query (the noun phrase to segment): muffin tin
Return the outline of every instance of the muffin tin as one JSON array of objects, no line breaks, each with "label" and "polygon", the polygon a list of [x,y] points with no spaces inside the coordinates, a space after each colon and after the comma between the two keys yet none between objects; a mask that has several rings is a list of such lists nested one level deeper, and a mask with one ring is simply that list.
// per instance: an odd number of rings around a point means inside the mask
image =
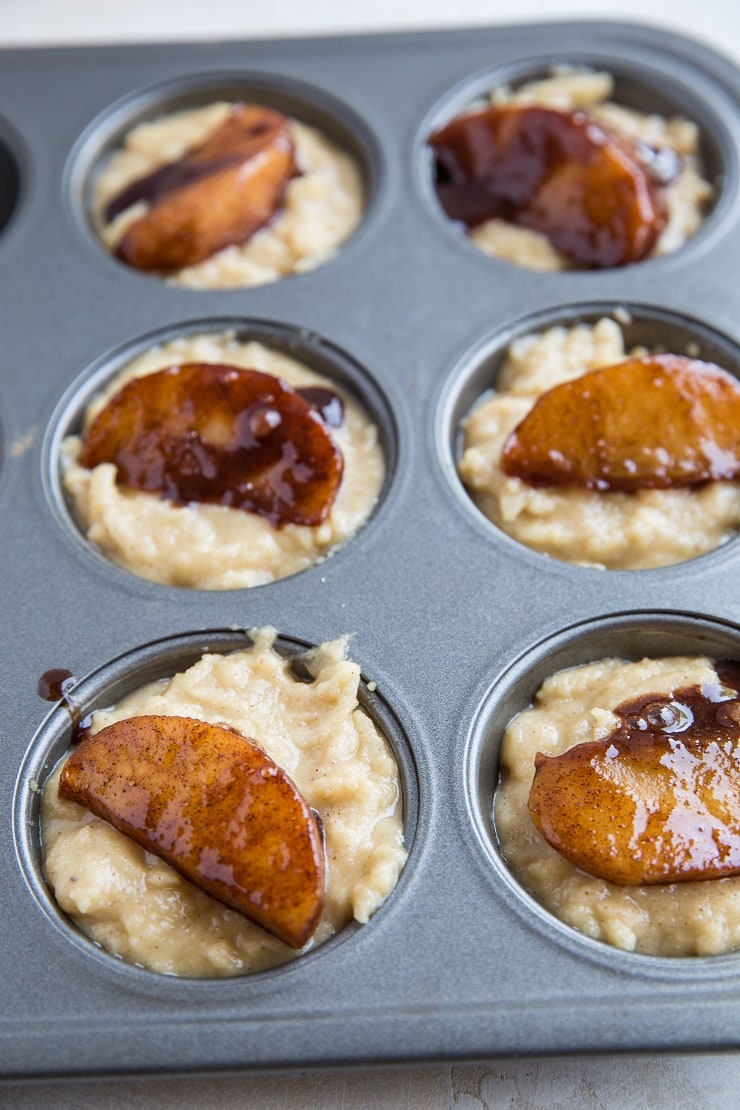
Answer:
[{"label": "muffin tin", "polygon": [[[690,563],[652,571],[604,572],[549,561],[503,535],[477,512],[454,473],[459,418],[493,378],[499,354],[511,338],[535,327],[627,309],[638,334],[697,348],[737,372],[739,332],[734,272],[740,237],[737,152],[740,147],[740,76],[730,61],[681,37],[629,24],[576,22],[423,34],[288,41],[4,52],[0,69],[0,313],[5,349],[0,385],[0,494],[6,666],[2,691],[5,738],[0,759],[3,819],[0,882],[5,921],[0,968],[4,985],[0,1057],[4,1078],[206,1072],[481,1058],[510,1054],[738,1047],[740,956],[670,960],[638,956],[591,941],[553,920],[515,883],[498,853],[490,815],[501,731],[550,671],[607,654],[698,652],[740,656],[740,540]],[[129,966],[95,948],[58,912],[42,877],[38,836],[38,785],[69,740],[74,720],[152,677],[172,673],[207,647],[222,651],[246,643],[249,627],[276,626],[287,654],[347,632],[365,677],[362,699],[396,750],[403,782],[409,859],[397,887],[370,923],[275,971],[224,981],[175,980]],[[379,423],[389,471],[379,505],[365,528],[332,558],[291,578],[249,590],[202,592],[149,584],[108,563],[79,535],[59,488],[57,446],[92,390],[122,356],[158,336],[225,326],[272,339],[352,386]],[[481,255],[446,222],[435,201],[424,136],[485,89],[564,62],[607,68],[617,77],[616,100],[683,113],[699,122],[718,198],[701,231],[678,253],[619,271],[537,274]],[[122,267],[96,241],[84,211],[89,174],[124,126],[144,116],[221,90],[265,100],[327,129],[351,148],[363,169],[369,199],[363,225],[331,261],[312,272],[248,290],[181,290]],[[50,668],[65,668],[77,677],[64,702],[50,708],[37,697],[37,680]]]}]

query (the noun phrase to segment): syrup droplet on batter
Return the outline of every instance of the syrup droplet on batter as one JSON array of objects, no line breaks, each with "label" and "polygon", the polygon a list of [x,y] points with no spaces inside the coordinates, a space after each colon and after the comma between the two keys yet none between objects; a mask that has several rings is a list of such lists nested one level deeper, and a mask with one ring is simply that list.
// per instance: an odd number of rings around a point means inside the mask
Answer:
[{"label": "syrup droplet on batter", "polygon": [[740,662],[723,661],[715,665],[718,682],[676,689],[670,697],[649,694],[623,702],[613,711],[620,723],[604,740],[578,744],[556,757],[537,754],[529,804],[531,818],[551,845],[578,866],[599,877],[620,884],[649,884],[719,878],[740,872]]},{"label": "syrup droplet on batter", "polygon": [[324,421],[328,426],[336,428],[341,427],[344,419],[344,405],[342,399],[335,392],[324,387],[313,386],[297,388],[296,392],[316,408]]},{"label": "syrup droplet on batter", "polygon": [[[598,268],[622,266],[647,256],[667,222],[667,211],[661,185],[640,158],[639,150],[580,111],[564,112],[544,107],[515,105],[489,108],[461,116],[431,136],[430,143],[436,159],[436,190],[445,214],[472,227],[494,217],[544,234],[555,248],[578,265]],[[673,170],[659,163],[662,177]]]},{"label": "syrup droplet on batter", "polygon": [[682,158],[672,147],[654,147],[639,139],[634,142],[635,151],[641,163],[659,185],[666,186],[675,182],[680,175],[682,168]]}]

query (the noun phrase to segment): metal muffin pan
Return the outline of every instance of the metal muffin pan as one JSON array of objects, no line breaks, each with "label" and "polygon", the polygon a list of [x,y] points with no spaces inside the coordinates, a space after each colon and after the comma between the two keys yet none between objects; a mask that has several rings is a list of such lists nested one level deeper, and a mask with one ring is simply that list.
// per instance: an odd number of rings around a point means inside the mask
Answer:
[{"label": "metal muffin pan", "polygon": [[[1,1075],[8,1078],[207,1072],[472,1059],[523,1053],[736,1048],[740,1013],[740,955],[672,960],[635,956],[588,940],[554,921],[518,887],[499,856],[489,816],[501,730],[551,670],[605,654],[694,651],[740,656],[740,539],[689,563],[652,571],[600,572],[547,560],[503,535],[473,509],[454,472],[458,418],[492,378],[507,340],[531,328],[627,308],[638,332],[666,345],[694,343],[737,373],[740,336],[734,275],[740,236],[737,151],[740,147],[740,73],[724,57],[678,36],[630,24],[573,22],[393,36],[4,52],[0,63],[0,315],[5,348],[0,381],[0,497],[5,645],[2,705],[6,736],[0,754],[2,945]],[[65,667],[80,679],[70,694],[83,714],[154,675],[170,673],[206,644],[226,651],[261,623],[276,626],[287,653],[347,632],[366,681],[362,697],[397,751],[403,780],[409,860],[397,887],[368,926],[349,928],[320,950],[277,970],[218,982],[176,979],[146,972],[98,951],[56,910],[39,866],[37,784],[69,739],[70,712],[39,700],[36,681],[49,667]],[[285,580],[248,590],[206,592],[158,586],[118,569],[93,551],[75,528],[60,490],[54,453],[94,386],[149,338],[223,323],[294,345],[356,392],[380,424],[389,470],[380,502],[367,526],[330,560]],[[617,271],[538,274],[484,256],[458,235],[435,205],[424,141],[430,129],[487,88],[566,61],[605,67],[617,76],[617,100],[683,112],[699,122],[718,199],[699,234],[676,254]],[[244,90],[323,126],[348,144],[362,165],[369,200],[363,225],[330,262],[310,273],[251,289],[203,292],[171,287],[116,263],[96,241],[85,215],[86,188],[97,160],[130,121],[213,90]]]}]

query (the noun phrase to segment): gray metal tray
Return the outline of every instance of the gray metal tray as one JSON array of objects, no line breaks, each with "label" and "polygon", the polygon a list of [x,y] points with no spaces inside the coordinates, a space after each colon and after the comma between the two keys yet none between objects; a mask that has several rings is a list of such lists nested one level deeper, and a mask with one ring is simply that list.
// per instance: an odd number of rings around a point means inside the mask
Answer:
[{"label": "gray metal tray", "polygon": [[[664,339],[697,337],[702,351],[737,369],[740,332],[736,272],[740,235],[737,163],[740,75],[725,58],[679,37],[640,26],[578,22],[385,37],[4,52],[0,57],[0,214],[0,316],[3,351],[0,373],[0,491],[4,648],[0,766],[0,889],[4,917],[0,964],[0,1070],[5,1078],[219,1071],[481,1058],[520,1053],[729,1048],[740,1045],[740,956],[664,960],[616,951],[559,926],[520,890],[499,858],[489,818],[500,729],[528,701],[545,672],[600,654],[695,650],[740,654],[740,546],[736,541],[694,562],[649,572],[599,572],[549,561],[517,545],[478,516],[453,472],[456,421],[493,373],[497,353],[512,335],[551,320],[587,318],[625,304],[639,333]],[[409,862],[394,893],[372,921],[286,968],[226,982],[183,981],[147,973],[99,953],[56,914],[39,870],[34,784],[69,739],[69,715],[38,700],[37,679],[49,667],[66,667],[81,679],[74,696],[85,710],[154,674],[167,673],[205,645],[226,648],[244,640],[238,629],[269,623],[285,637],[286,649],[353,631],[351,651],[378,690],[363,695],[396,746],[404,775]],[[377,512],[361,534],[319,568],[252,590],[207,593],[156,586],[117,569],[92,552],[70,522],[55,478],[55,448],[94,375],[112,354],[147,337],[216,322],[264,331],[351,382],[382,426],[390,476]],[[481,256],[443,221],[432,195],[423,141],[431,126],[486,87],[566,61],[604,66],[617,76],[619,100],[686,112],[703,126],[707,164],[722,188],[714,211],[692,243],[674,255],[612,273],[534,274]],[[352,144],[365,167],[372,199],[361,229],[332,262],[309,274],[247,291],[197,292],[170,287],[127,270],[105,254],[85,223],[82,186],[95,154],[127,120],[206,88],[252,92],[327,126]]]}]

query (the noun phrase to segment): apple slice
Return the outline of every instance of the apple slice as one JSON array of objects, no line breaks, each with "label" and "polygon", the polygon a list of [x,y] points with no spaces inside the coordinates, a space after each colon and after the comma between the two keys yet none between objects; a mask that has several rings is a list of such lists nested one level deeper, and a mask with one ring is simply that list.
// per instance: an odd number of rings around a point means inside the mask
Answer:
[{"label": "apple slice", "polygon": [[549,844],[575,864],[597,877],[619,884],[653,884],[719,878],[740,873],[740,663],[717,664],[719,683],[676,690],[671,697],[650,694],[622,704],[614,711],[621,722],[606,739],[578,744],[554,758],[537,753],[529,803],[530,816]]},{"label": "apple slice", "polygon": [[270,220],[278,208],[287,182],[296,172],[293,146],[286,118],[279,113],[260,106],[235,104],[223,124],[178,161],[168,164],[129,185],[111,201],[105,213],[108,221],[138,201],[149,201],[150,208],[128,226],[117,246],[117,255],[128,264],[143,271],[171,271],[203,261],[231,244],[243,243]]},{"label": "apple slice", "polygon": [[123,486],[155,493],[179,505],[193,502],[219,504],[261,515],[277,527],[289,523],[314,526],[325,520],[338,493],[343,471],[343,458],[316,406],[277,377],[258,371],[208,363],[194,363],[172,366],[128,382],[95,417],[84,434],[80,462],[87,469],[108,461],[117,467],[117,481]]},{"label": "apple slice", "polygon": [[668,220],[661,186],[640,158],[636,147],[611,133],[581,111],[565,112],[538,106],[504,106],[484,109],[458,118],[431,136],[430,143],[436,157],[437,175],[436,188],[441,205],[449,217],[472,227],[490,218],[499,218],[541,233],[563,254],[583,267],[616,267],[640,260],[649,253]]},{"label": "apple slice", "polygon": [[504,443],[501,460],[502,471],[532,485],[579,486],[591,489],[633,491],[642,489],[692,486],[714,480],[736,480],[740,474],[740,383],[716,365],[667,353],[633,359],[588,373],[544,392]]},{"label": "apple slice", "polygon": [[315,931],[322,913],[324,894],[324,858],[322,837],[317,818],[288,776],[257,745],[230,728],[179,716],[158,715],[134,717],[114,723],[85,740],[66,761],[60,779],[59,794],[80,804],[162,859],[207,893],[246,916],[292,947],[301,948]]}]

